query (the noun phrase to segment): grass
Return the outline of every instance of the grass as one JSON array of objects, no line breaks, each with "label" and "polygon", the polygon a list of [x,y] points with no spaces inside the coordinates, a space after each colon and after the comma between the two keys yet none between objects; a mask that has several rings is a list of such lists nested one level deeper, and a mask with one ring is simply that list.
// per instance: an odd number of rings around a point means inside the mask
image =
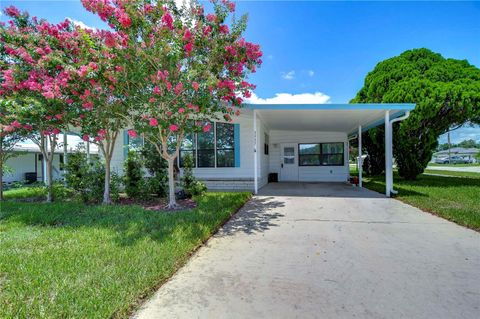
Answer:
[{"label": "grass", "polygon": [[44,203],[2,202],[0,208],[0,318],[126,318],[140,299],[151,294],[158,286],[172,275],[189,257],[192,252],[207,239],[239,208],[249,199],[250,193],[209,193],[199,199],[197,209],[172,213],[149,212],[138,206],[88,206],[72,202]]},{"label": "grass", "polygon": [[[464,226],[480,231],[480,176],[468,176],[471,178],[459,177],[451,177],[427,175],[422,174],[414,181],[409,181],[402,179],[395,173],[394,182],[394,187],[399,192],[396,198],[404,202]],[[363,186],[381,193],[385,193],[385,180],[384,176],[364,178]]]},{"label": "grass", "polygon": [[471,167],[480,166],[480,163],[462,164],[446,164],[432,163],[428,163],[428,166],[432,166],[449,167]]},{"label": "grass", "polygon": [[425,172],[427,174],[433,174],[449,176],[454,177],[463,177],[480,178],[480,173],[474,172],[462,172],[458,171],[440,170],[432,170],[426,169]]},{"label": "grass", "polygon": [[32,187],[27,187],[15,188],[4,191],[4,197],[6,200],[11,199],[17,199],[36,198],[40,198],[45,197],[47,192],[45,187],[39,186],[36,186]]}]

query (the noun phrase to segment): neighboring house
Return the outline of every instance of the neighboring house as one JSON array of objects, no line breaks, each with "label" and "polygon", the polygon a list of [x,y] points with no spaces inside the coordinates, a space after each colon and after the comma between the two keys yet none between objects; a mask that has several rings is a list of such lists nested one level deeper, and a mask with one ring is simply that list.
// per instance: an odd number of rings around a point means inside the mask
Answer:
[{"label": "neighboring house", "polygon": [[[13,171],[4,175],[3,180],[6,185],[14,182],[35,181],[44,181],[44,173],[45,169],[43,163],[43,156],[40,151],[40,148],[35,144],[19,144],[14,147],[13,151],[19,155],[11,158],[6,161],[6,166],[10,168]],[[58,147],[55,151],[53,162],[53,179],[56,180],[61,179],[63,172],[61,166],[64,162],[64,152],[63,147]],[[92,155],[98,154],[98,150],[93,147],[89,150]],[[76,147],[68,147],[67,153],[71,153],[75,152]]]},{"label": "neighboring house", "polygon": [[480,152],[480,149],[476,148],[468,148],[454,147],[449,150],[445,150],[434,153],[433,156],[432,161],[433,161],[438,158],[447,158],[450,156],[454,156],[461,157],[461,158],[473,163],[477,162],[477,156]]},{"label": "neighboring house", "polygon": [[[414,108],[415,104],[326,104],[284,105],[256,104],[246,106],[239,117],[235,117],[232,123],[219,122],[213,123],[211,132],[195,134],[186,138],[178,160],[179,168],[186,153],[193,155],[195,166],[194,173],[197,178],[205,182],[210,189],[249,190],[256,192],[269,181],[269,176],[283,182],[346,182],[349,178],[349,140],[358,137],[358,132],[383,124],[386,120],[389,124],[386,133],[386,149],[387,167],[387,196],[393,189],[391,169],[392,165],[391,134],[391,122],[399,119]],[[118,140],[112,160],[113,170],[122,175],[124,160],[128,151],[127,145],[143,143],[140,139],[130,140],[126,133]]]}]

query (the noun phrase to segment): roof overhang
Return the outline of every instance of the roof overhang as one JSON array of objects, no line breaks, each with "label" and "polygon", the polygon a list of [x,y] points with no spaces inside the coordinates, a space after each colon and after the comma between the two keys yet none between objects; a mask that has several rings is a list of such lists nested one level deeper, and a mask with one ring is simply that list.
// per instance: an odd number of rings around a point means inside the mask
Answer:
[{"label": "roof overhang", "polygon": [[249,104],[245,106],[249,109],[255,110],[260,117],[271,130],[319,131],[338,132],[342,132],[352,135],[358,133],[358,127],[362,125],[362,131],[384,124],[385,116],[386,111],[390,111],[390,120],[404,115],[408,111],[415,109],[415,104],[401,104],[381,103],[379,104]]}]

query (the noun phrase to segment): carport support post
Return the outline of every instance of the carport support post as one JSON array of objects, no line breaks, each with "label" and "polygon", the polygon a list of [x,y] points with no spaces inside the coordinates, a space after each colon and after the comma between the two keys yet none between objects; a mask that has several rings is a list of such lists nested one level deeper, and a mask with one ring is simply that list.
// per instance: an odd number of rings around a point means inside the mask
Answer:
[{"label": "carport support post", "polygon": [[63,169],[64,171],[65,176],[67,172],[66,170],[67,160],[68,153],[67,136],[67,132],[64,132],[63,139],[63,163],[64,167]]},{"label": "carport support post", "polygon": [[253,121],[254,141],[253,139],[254,145],[253,151],[254,157],[254,194],[258,194],[258,170],[257,172],[258,165],[257,146],[257,117],[256,110],[254,110],[253,113]]},{"label": "carport support post", "polygon": [[87,163],[90,163],[90,143],[88,140],[86,143],[86,149]]},{"label": "carport support post", "polygon": [[363,126],[359,125],[358,130],[358,164],[359,182],[359,187],[362,187],[362,176],[363,170],[362,151],[362,127]]},{"label": "carport support post", "polygon": [[390,121],[390,111],[386,111],[385,114],[385,167],[386,189],[386,196],[389,197],[391,196],[391,191],[393,187],[393,164],[392,133],[392,125]]}]

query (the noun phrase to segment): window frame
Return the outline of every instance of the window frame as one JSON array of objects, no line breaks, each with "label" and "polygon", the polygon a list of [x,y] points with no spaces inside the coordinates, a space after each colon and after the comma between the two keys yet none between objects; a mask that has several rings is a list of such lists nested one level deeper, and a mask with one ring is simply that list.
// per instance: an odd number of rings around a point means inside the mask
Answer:
[{"label": "window frame", "polygon": [[[204,148],[200,149],[199,146],[200,145],[198,136],[200,134],[198,133],[195,133],[197,143],[196,144],[196,158],[197,168],[215,168],[217,167],[216,162],[216,122],[210,122],[212,123],[213,131],[214,132],[210,131],[208,133],[209,134],[213,133],[213,148]],[[213,151],[213,156],[214,154],[213,161],[213,166],[200,166],[199,153],[201,153],[200,150],[205,151]],[[207,134],[207,131],[202,133],[199,133],[201,134]]]},{"label": "window frame", "polygon": [[[215,122],[214,128],[215,130],[215,168],[230,168],[235,167],[235,131],[234,124],[225,122]],[[217,137],[218,133],[218,124],[225,125],[231,125],[231,130],[233,135],[232,137],[233,143],[231,147],[232,148],[218,148],[218,141]],[[218,151],[231,151],[233,155],[233,165],[231,166],[219,166],[218,163]]]},{"label": "window frame", "polygon": [[[345,142],[326,142],[322,143],[298,143],[298,166],[305,167],[311,167],[326,166],[326,167],[330,166],[334,166],[338,167],[345,166]],[[319,153],[309,154],[302,154],[305,155],[317,155],[319,159],[319,163],[318,165],[312,164],[304,165],[306,164],[301,164],[301,160],[300,159],[302,155],[300,152],[300,149],[301,145],[311,145],[314,144],[319,145]],[[323,164],[323,156],[325,155],[341,155],[342,157],[342,164]],[[342,144],[342,153],[324,153],[323,150],[323,145],[325,144]]]}]

